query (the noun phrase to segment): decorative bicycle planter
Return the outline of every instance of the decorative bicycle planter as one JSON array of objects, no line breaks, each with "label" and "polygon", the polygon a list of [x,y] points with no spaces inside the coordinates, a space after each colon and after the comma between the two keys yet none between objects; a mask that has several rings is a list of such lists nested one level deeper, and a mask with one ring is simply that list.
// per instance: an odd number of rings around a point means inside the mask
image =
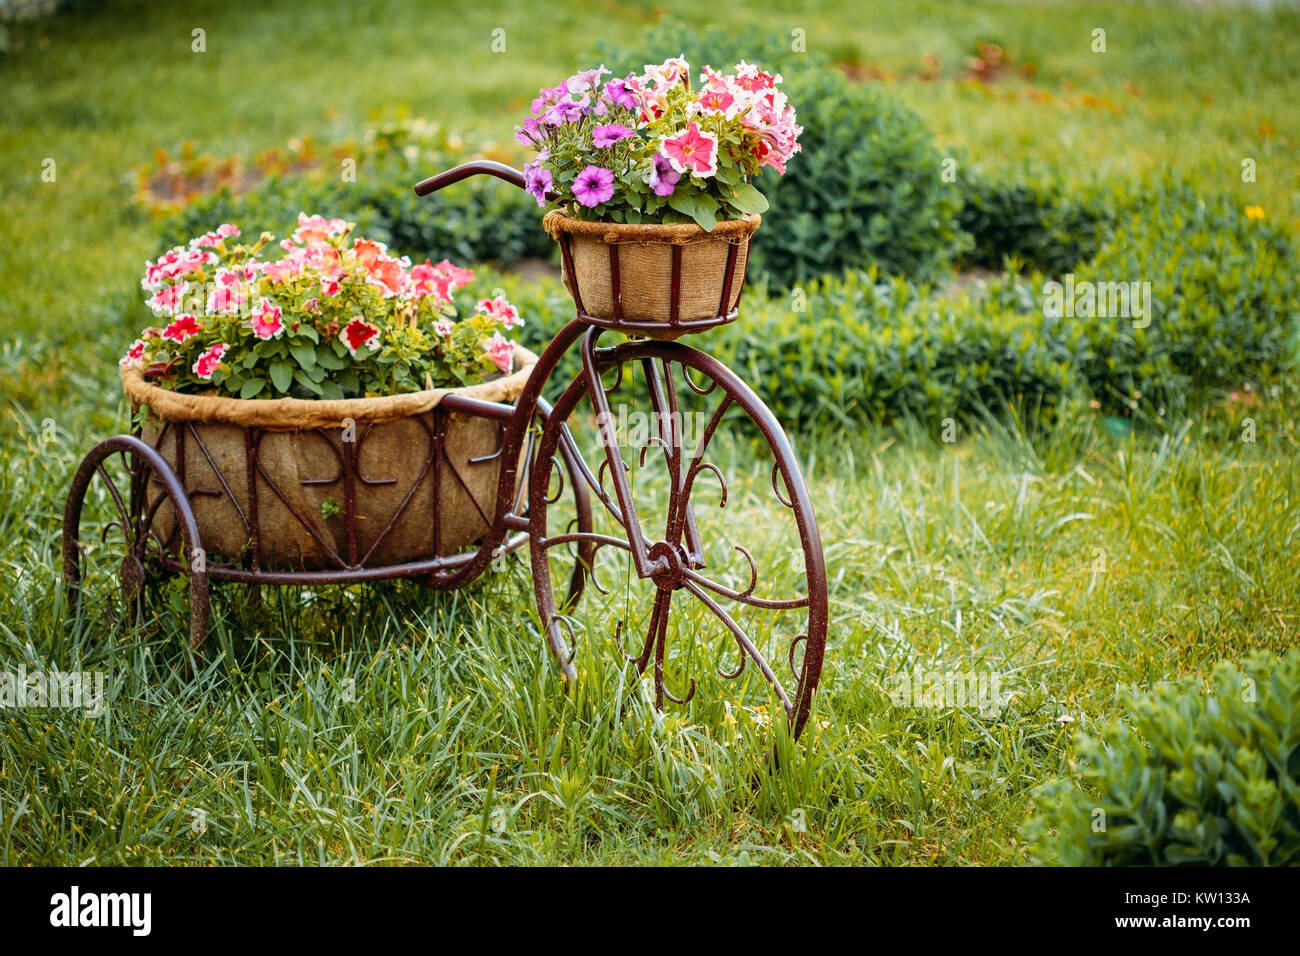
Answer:
[{"label": "decorative bicycle planter", "polygon": [[[827,579],[818,527],[800,468],[779,421],[742,379],[709,354],[670,340],[735,320],[752,228],[740,228],[709,253],[717,278],[708,315],[701,315],[701,285],[681,272],[699,254],[690,229],[675,229],[663,251],[608,241],[599,249],[611,285],[590,282],[599,271],[577,233],[550,219],[563,253],[565,281],[578,310],[538,357],[518,350],[512,375],[473,388],[334,402],[210,400],[153,389],[134,368],[122,372],[126,393],[150,412],[142,428],[99,442],[77,469],[65,508],[62,554],[74,615],[97,613],[79,604],[89,561],[113,577],[114,603],[139,619],[149,585],[176,578],[187,584],[191,649],[200,653],[209,628],[209,584],[321,585],[404,578],[445,590],[470,583],[499,555],[527,546],[542,633],[566,681],[574,680],[572,610],[588,583],[614,607],[616,639],[637,633],[629,661],[653,674],[656,705],[692,698],[696,680],[678,694],[667,687],[668,663],[677,645],[687,666],[702,665],[701,638],[720,638],[732,653],[706,659],[722,679],[737,679],[757,668],[798,735],[807,721],[827,642]],[[771,495],[749,489],[730,502],[723,469],[710,455],[720,431],[748,430],[771,473]],[[509,166],[478,160],[421,182],[415,192],[422,196],[482,172],[524,188],[524,175]],[[103,482],[113,516],[96,537],[83,537],[83,508],[94,484]],[[580,353],[582,370],[550,407],[541,394],[564,353]],[[602,453],[596,468],[582,458],[570,427],[594,414]],[[779,558],[763,576],[750,548],[759,521],[765,542],[786,534]],[[646,302],[646,269],[656,277],[649,314],[630,311],[623,291],[634,281]],[[609,329],[638,337],[605,347],[599,341]],[[611,564],[623,572],[623,595],[612,590]],[[646,424],[640,437],[624,428],[627,422]],[[668,626],[675,613],[690,630]],[[756,467],[746,445],[744,468]]]}]

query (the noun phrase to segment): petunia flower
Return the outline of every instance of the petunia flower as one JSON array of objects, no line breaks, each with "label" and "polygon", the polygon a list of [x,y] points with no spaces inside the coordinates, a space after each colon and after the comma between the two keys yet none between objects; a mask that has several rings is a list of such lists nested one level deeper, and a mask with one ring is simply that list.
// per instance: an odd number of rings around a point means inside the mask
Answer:
[{"label": "petunia flower", "polygon": [[525,166],[525,187],[528,194],[534,197],[540,207],[546,207],[548,200],[548,195],[553,185],[553,176],[551,171],[541,166],[536,161]]},{"label": "petunia flower", "polygon": [[608,147],[632,135],[632,131],[622,124],[613,123],[609,124],[594,126],[592,130],[594,145],[598,148]]},{"label": "petunia flower", "polygon": [[519,315],[518,309],[502,296],[497,296],[491,299],[484,298],[479,300],[476,306],[476,311],[496,319],[502,323],[506,330],[511,330],[518,326],[522,326],[524,322]]},{"label": "petunia flower", "polygon": [[200,332],[202,327],[194,315],[186,313],[179,316],[163,330],[161,338],[181,344]]},{"label": "petunia flower", "polygon": [[138,363],[143,359],[144,353],[147,347],[147,343],[142,339],[137,339],[128,350],[126,354],[119,360],[119,365],[125,365]]},{"label": "petunia flower", "polygon": [[629,109],[636,109],[638,105],[636,96],[629,84],[635,74],[623,79],[610,79],[603,86],[602,97],[612,104]]},{"label": "petunia flower", "polygon": [[508,373],[513,363],[514,343],[506,339],[498,332],[493,335],[491,339],[485,342],[486,356],[504,373]]},{"label": "petunia flower", "polygon": [[651,187],[655,194],[662,197],[672,195],[682,174],[674,169],[669,158],[661,153],[657,153],[643,175],[643,180]]},{"label": "petunia flower", "polygon": [[697,123],[690,121],[686,130],[662,139],[660,147],[661,154],[667,157],[675,170],[681,173],[688,173],[699,178],[709,178],[717,173],[717,138],[715,134],[701,131]]},{"label": "petunia flower", "polygon": [[599,85],[601,76],[612,72],[603,65],[597,68],[578,72],[566,80],[564,84],[570,95],[575,96],[594,89]]},{"label": "petunia flower", "polygon": [[250,320],[252,331],[260,339],[267,340],[280,334],[284,329],[281,308],[274,305],[264,296],[252,310]]},{"label": "petunia flower", "polygon": [[210,380],[212,376],[221,363],[221,360],[228,348],[226,343],[217,343],[201,354],[192,367],[194,373],[199,379]]},{"label": "petunia flower", "polygon": [[307,245],[321,243],[346,232],[353,225],[340,218],[328,219],[318,215],[308,216],[300,211],[298,218],[298,227],[293,234],[293,241]]},{"label": "petunia flower", "polygon": [[589,165],[576,178],[572,187],[575,198],[584,206],[591,208],[609,200],[614,195],[613,173],[605,168]]},{"label": "petunia flower", "polygon": [[351,354],[355,357],[360,349],[368,345],[373,348],[378,346],[379,329],[358,315],[349,321],[339,333],[339,337]]}]

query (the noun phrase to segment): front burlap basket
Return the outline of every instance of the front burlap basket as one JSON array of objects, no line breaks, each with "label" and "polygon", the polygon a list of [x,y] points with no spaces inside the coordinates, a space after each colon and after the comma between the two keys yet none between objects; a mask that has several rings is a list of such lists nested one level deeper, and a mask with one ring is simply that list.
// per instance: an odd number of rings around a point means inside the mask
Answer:
[{"label": "front burlap basket", "polygon": [[[637,333],[659,338],[673,338],[682,333],[673,325],[721,317],[736,308],[742,292],[751,238],[762,222],[759,215],[719,222],[710,233],[697,225],[622,224],[576,220],[555,209],[544,217],[543,224],[549,234],[563,245],[567,240],[573,275],[566,261],[562,282],[585,314],[617,329],[624,322],[659,324],[663,329],[640,328]],[[673,248],[681,249],[675,322],[673,315]],[[618,305],[617,309],[610,249],[617,255]],[[728,260],[734,246],[735,253],[728,285]]]},{"label": "front burlap basket", "polygon": [[[445,396],[453,394],[484,401],[509,403],[520,395],[538,356],[516,345],[512,374],[471,386],[351,400],[247,400],[176,393],[148,383],[137,366],[122,367],[123,386],[134,407],[149,407],[140,438],[157,448],[181,480],[189,496],[207,559],[285,571],[331,570],[394,565],[461,552],[488,533],[496,505],[500,470],[501,422],[439,408]],[[174,551],[178,541],[174,511],[155,477],[146,490],[145,511],[158,507],[153,527],[163,545]],[[354,456],[352,521],[347,513],[344,432],[347,427]]]}]

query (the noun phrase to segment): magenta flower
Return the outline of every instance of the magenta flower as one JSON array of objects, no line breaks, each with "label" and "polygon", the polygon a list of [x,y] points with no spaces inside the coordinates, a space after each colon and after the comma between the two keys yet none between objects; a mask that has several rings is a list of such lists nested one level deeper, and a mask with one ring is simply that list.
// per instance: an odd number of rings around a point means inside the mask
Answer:
[{"label": "magenta flower", "polygon": [[582,205],[591,208],[609,200],[614,194],[613,182],[614,176],[610,170],[595,166],[589,165],[578,175],[573,185],[574,196]]},{"label": "magenta flower", "polygon": [[602,96],[615,105],[630,109],[636,109],[638,105],[636,97],[627,80],[631,78],[631,74],[628,78],[608,80],[604,85]]},{"label": "magenta flower", "polygon": [[527,192],[534,197],[540,207],[546,207],[548,200],[548,194],[553,184],[553,177],[551,171],[542,167],[540,163],[534,162],[525,167],[525,187]]},{"label": "magenta flower", "polygon": [[632,135],[632,131],[622,124],[614,123],[603,125],[594,126],[592,130],[594,145],[599,148],[608,147]]},{"label": "magenta flower", "polygon": [[540,141],[544,134],[538,119],[532,116],[525,118],[520,126],[515,127],[515,139],[524,146],[534,146]]},{"label": "magenta flower", "polygon": [[558,101],[552,105],[542,114],[541,121],[546,126],[557,127],[581,118],[589,107],[589,99],[585,93],[582,99],[577,101],[566,99]]}]

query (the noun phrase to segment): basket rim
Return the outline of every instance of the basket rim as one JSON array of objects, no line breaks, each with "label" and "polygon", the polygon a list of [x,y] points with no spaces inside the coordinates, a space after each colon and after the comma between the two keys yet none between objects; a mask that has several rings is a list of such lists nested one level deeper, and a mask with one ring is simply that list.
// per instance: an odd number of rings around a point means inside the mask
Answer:
[{"label": "basket rim", "polygon": [[447,394],[491,402],[506,402],[515,400],[522,391],[538,360],[537,355],[516,343],[511,375],[467,386],[431,389],[379,397],[334,400],[286,398],[274,399],[242,399],[181,393],[149,383],[138,365],[127,364],[120,367],[123,388],[134,409],[147,404],[151,416],[166,422],[228,424],[282,431],[318,428],[343,428],[345,419],[360,422],[385,422],[420,414],[435,408]]},{"label": "basket rim", "polygon": [[760,215],[752,214],[743,218],[718,221],[712,231],[706,231],[696,223],[676,224],[642,223],[634,224],[579,220],[569,216],[557,208],[545,214],[542,225],[551,237],[557,239],[561,233],[594,237],[608,244],[629,242],[685,244],[691,242],[715,240],[737,240],[749,237],[760,227],[762,219]]}]

